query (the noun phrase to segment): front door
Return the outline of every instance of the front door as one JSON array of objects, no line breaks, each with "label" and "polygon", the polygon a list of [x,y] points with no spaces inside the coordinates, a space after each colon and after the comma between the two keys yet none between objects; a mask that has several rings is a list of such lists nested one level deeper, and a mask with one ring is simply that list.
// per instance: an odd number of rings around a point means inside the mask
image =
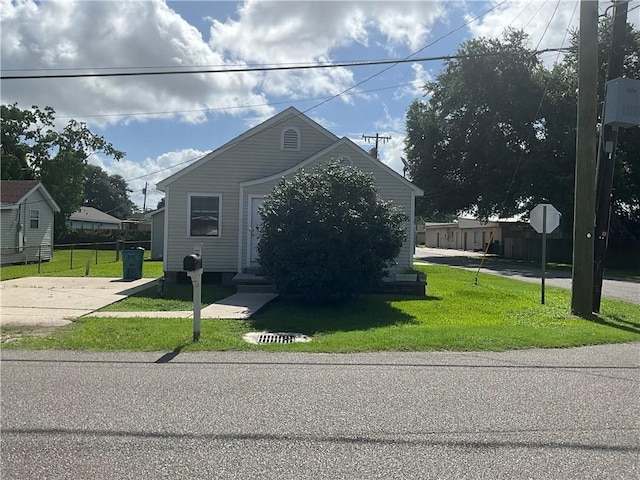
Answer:
[{"label": "front door", "polygon": [[249,259],[250,265],[255,266],[258,264],[258,246],[259,238],[257,226],[258,227],[262,224],[262,219],[259,212],[259,208],[262,204],[264,199],[261,197],[250,197],[250,214],[249,225],[250,247]]}]

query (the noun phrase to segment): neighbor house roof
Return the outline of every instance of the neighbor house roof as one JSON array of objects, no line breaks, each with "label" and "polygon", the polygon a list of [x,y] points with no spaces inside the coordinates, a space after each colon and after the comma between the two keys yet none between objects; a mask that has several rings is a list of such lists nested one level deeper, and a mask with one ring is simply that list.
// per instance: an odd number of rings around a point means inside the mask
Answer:
[{"label": "neighbor house roof", "polygon": [[97,209],[93,207],[83,206],[77,211],[72,214],[69,218],[69,220],[76,221],[80,221],[100,223],[121,224],[121,220]]},{"label": "neighbor house roof", "polygon": [[0,183],[0,203],[3,208],[12,208],[20,204],[35,191],[39,190],[42,195],[47,201],[54,212],[59,212],[60,208],[39,180],[2,180]]}]

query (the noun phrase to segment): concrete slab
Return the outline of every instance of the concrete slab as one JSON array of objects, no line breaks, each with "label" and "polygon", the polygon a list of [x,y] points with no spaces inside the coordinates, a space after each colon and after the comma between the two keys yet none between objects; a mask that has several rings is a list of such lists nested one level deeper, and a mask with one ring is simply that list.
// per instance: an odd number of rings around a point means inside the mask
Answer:
[{"label": "concrete slab", "polygon": [[[207,306],[201,310],[201,319],[248,319],[260,309],[277,297],[277,294],[269,293],[238,293]],[[85,316],[94,317],[137,318],[192,318],[194,312],[190,311],[157,311],[153,312],[93,312]]]},{"label": "concrete slab", "polygon": [[242,293],[237,293],[231,296],[221,300],[202,309],[201,318],[241,319],[247,319],[268,303],[278,296],[274,293],[257,293],[246,292]]},{"label": "concrete slab", "polygon": [[118,278],[75,277],[28,277],[0,282],[0,324],[20,326],[45,326],[50,327],[67,325],[75,319],[122,299],[139,291],[153,286],[158,280],[146,278],[135,280],[125,280]]}]

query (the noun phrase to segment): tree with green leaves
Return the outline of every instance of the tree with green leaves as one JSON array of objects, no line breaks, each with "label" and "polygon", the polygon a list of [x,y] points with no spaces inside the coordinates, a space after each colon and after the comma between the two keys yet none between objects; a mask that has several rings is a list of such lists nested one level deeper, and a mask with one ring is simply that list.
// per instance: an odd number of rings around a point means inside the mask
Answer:
[{"label": "tree with green leaves", "polygon": [[[470,211],[482,219],[493,215],[505,217],[527,212],[538,203],[551,203],[563,213],[562,229],[568,234],[572,232],[577,94],[577,62],[575,53],[568,54],[562,62],[547,69],[528,46],[527,36],[522,31],[509,31],[500,39],[479,38],[464,42],[456,53],[462,57],[446,61],[443,73],[423,87],[429,100],[414,100],[407,113],[407,136],[405,148],[411,180],[425,190],[425,196],[417,202],[417,213],[433,220]],[[614,189],[613,235],[633,231],[640,223],[640,137],[636,129],[620,130]],[[640,78],[638,55],[640,48],[640,33],[629,26],[626,41],[625,77]],[[612,20],[607,17],[600,24],[601,62],[601,76],[603,81]],[[601,81],[600,102],[604,100]],[[578,34],[574,32],[574,48]]]},{"label": "tree with green leaves", "polygon": [[91,132],[85,123],[70,120],[62,129],[57,129],[55,123],[55,111],[50,107],[46,107],[42,110],[35,106],[24,110],[14,105],[0,105],[2,141],[1,151],[2,159],[1,179],[6,180],[33,179],[40,180],[58,204],[61,210],[56,219],[56,235],[65,228],[65,220],[83,204],[84,195],[85,173],[88,158],[93,154],[100,152],[117,160],[121,159],[125,154],[115,148],[102,137]]},{"label": "tree with green leaves", "polygon": [[438,218],[456,212],[473,211],[480,217],[515,213],[518,204],[523,201],[522,188],[525,183],[520,175],[516,174],[518,168],[534,156],[539,138],[534,134],[538,125],[536,113],[542,89],[536,77],[541,67],[536,57],[526,46],[527,37],[523,32],[509,31],[502,40],[492,39],[474,39],[462,44],[457,53],[461,58],[448,60],[442,74],[424,87],[431,97],[428,102],[415,101],[410,107],[407,116],[406,152],[411,179],[425,190],[425,197],[418,203],[419,213]]},{"label": "tree with green leaves", "polygon": [[128,188],[127,184],[123,177],[117,174],[111,176],[99,166],[88,164],[85,169],[84,197],[83,204],[87,206],[91,206],[118,218],[123,219],[129,218],[137,209],[136,205],[130,199],[129,194],[132,190]]},{"label": "tree with green leaves", "polygon": [[258,247],[261,268],[274,282],[279,292],[287,294],[301,294],[308,300],[323,301],[334,299],[342,300],[356,297],[363,290],[376,285],[382,278],[385,270],[397,256],[406,236],[405,228],[406,214],[378,197],[373,176],[338,162],[332,162],[323,168],[316,168],[312,174],[301,170],[290,180],[283,179],[265,199],[261,210],[262,222]]}]

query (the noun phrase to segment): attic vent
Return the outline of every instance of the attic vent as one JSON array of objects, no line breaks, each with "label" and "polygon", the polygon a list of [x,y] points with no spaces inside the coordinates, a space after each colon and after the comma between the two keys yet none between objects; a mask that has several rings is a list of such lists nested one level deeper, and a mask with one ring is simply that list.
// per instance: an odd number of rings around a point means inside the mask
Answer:
[{"label": "attic vent", "polygon": [[300,148],[300,133],[296,128],[288,127],[283,130],[282,134],[281,149],[283,150],[298,151]]},{"label": "attic vent", "polygon": [[246,342],[256,344],[283,344],[303,342],[307,342],[311,341],[311,338],[305,335],[298,333],[285,333],[281,332],[277,333],[265,332],[251,332],[244,335],[243,338]]}]

